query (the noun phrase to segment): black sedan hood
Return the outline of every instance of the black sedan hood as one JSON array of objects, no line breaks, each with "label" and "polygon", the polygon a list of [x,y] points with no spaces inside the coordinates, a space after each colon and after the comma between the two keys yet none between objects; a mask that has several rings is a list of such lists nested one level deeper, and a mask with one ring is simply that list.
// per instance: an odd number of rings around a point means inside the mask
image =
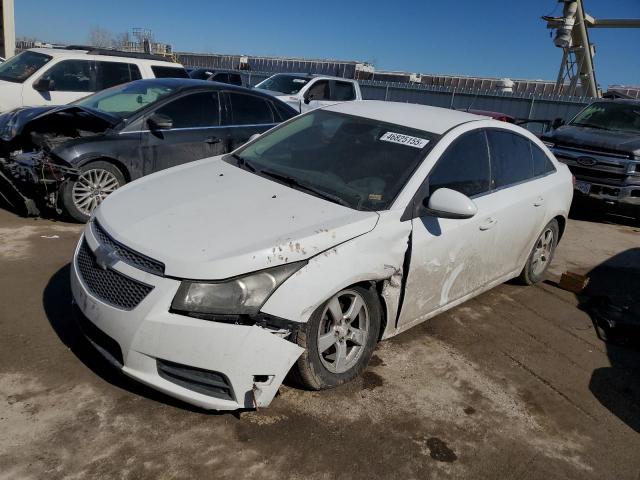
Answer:
[{"label": "black sedan hood", "polygon": [[98,118],[106,123],[106,126],[114,126],[123,120],[113,115],[97,110],[76,105],[65,105],[63,106],[54,106],[32,107],[19,108],[0,115],[0,139],[6,141],[10,141],[21,134],[25,126],[29,123],[47,116],[59,113],[68,112],[83,112]]},{"label": "black sedan hood", "polygon": [[604,130],[586,127],[570,125],[565,125],[544,136],[544,139],[560,146],[564,145],[593,150],[600,150],[620,153],[629,155],[640,156],[640,134],[636,134],[628,132],[609,130]]}]

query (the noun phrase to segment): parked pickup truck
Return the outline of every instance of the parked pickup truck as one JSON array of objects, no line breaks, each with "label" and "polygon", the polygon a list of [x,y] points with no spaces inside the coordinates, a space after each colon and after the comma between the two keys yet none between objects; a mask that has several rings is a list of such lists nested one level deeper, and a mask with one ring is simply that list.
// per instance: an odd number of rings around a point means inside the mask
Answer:
[{"label": "parked pickup truck", "polygon": [[579,113],[568,123],[546,134],[542,137],[558,159],[567,164],[575,177],[576,198],[591,198],[630,211],[640,222],[640,100],[599,100],[589,105]]},{"label": "parked pickup truck", "polygon": [[257,84],[255,88],[265,91],[280,99],[302,113],[320,107],[346,101],[357,101],[362,100],[362,96],[358,81],[336,77],[308,74],[283,73],[274,75]]}]

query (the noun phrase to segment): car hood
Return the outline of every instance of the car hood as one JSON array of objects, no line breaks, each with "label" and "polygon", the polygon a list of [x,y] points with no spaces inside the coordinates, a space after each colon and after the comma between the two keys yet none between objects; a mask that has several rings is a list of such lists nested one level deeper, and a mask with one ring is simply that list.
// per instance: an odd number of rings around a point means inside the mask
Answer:
[{"label": "car hood", "polygon": [[545,139],[561,146],[564,144],[568,146],[583,147],[589,149],[611,151],[640,156],[640,135],[627,132],[603,130],[585,127],[581,127],[569,125],[565,125],[555,130],[548,135],[545,135]]},{"label": "car hood", "polygon": [[377,213],[357,211],[288,187],[239,168],[224,161],[218,156],[163,171],[146,177],[127,185],[107,198],[97,210],[95,216],[104,229],[118,241],[141,253],[164,263],[166,275],[179,278],[212,280],[223,279],[274,266],[306,259],[326,251],[339,244],[373,230],[379,218]]},{"label": "car hood", "polygon": [[76,105],[25,107],[18,108],[0,115],[0,138],[8,142],[21,134],[27,124],[31,122],[56,113],[78,111],[82,111],[103,120],[107,126],[114,126],[122,120],[119,118],[101,111]]}]

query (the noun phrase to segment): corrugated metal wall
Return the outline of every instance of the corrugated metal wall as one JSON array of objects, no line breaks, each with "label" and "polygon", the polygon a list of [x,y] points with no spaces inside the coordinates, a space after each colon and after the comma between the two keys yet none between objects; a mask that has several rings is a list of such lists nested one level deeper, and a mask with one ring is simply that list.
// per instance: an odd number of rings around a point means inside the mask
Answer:
[{"label": "corrugated metal wall", "polygon": [[[359,80],[364,99],[381,100],[422,104],[447,108],[462,109],[468,108],[501,112],[520,119],[543,120],[552,120],[558,117],[568,121],[585,106],[594,100],[590,98],[535,94],[505,93],[494,91],[480,91],[423,85],[379,81]],[[253,86],[271,75],[271,73],[241,71],[245,84]]]}]

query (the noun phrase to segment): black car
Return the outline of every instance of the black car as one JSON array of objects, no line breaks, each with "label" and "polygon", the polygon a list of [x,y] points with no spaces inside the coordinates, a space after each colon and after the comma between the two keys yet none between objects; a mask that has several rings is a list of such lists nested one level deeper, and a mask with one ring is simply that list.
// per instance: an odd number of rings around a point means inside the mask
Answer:
[{"label": "black car", "polygon": [[243,86],[242,77],[238,72],[227,70],[218,70],[203,68],[198,68],[190,71],[189,74],[190,78],[196,79],[213,81],[235,85],[239,86]]},{"label": "black car", "polygon": [[26,201],[27,209],[34,213],[41,202],[84,222],[107,195],[124,184],[147,174],[195,160],[227,153],[248,141],[252,135],[261,133],[298,114],[294,109],[266,94],[231,85],[187,79],[150,79],[136,81],[99,92],[69,105],[57,107],[38,107],[19,109],[0,116],[0,165],[4,174],[4,197],[16,205],[16,198]]}]

